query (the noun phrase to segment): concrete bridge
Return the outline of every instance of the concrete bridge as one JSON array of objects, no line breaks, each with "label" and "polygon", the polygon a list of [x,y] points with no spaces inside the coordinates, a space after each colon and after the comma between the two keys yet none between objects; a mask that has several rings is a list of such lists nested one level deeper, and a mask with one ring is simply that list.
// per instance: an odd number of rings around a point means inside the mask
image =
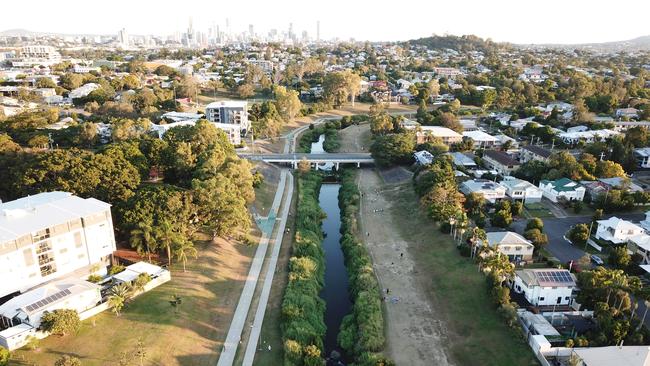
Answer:
[{"label": "concrete bridge", "polygon": [[291,164],[294,169],[297,168],[299,162],[304,159],[313,164],[321,164],[332,163],[338,171],[340,164],[355,164],[359,167],[363,164],[374,164],[374,159],[372,158],[370,153],[326,153],[322,154],[300,153],[285,153],[281,154],[240,154],[240,157],[255,161],[263,161],[269,163]]}]

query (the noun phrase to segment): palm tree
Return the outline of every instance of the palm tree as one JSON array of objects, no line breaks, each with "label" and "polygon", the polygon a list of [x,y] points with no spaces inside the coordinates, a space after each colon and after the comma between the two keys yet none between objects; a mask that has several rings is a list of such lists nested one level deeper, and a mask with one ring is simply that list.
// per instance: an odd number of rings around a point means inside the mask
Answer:
[{"label": "palm tree", "polygon": [[156,250],[156,243],[153,236],[153,231],[152,227],[149,223],[145,222],[141,222],[137,224],[137,228],[131,231],[130,244],[141,256],[146,253],[149,262],[151,262],[151,253]]},{"label": "palm tree", "polygon": [[160,247],[165,249],[167,253],[168,265],[171,266],[172,262],[172,248],[179,245],[179,243],[186,240],[185,238],[175,231],[173,226],[167,220],[163,220],[157,228],[155,232],[155,236],[160,244]]},{"label": "palm tree", "polygon": [[131,292],[131,289],[129,285],[125,283],[122,283],[111,288],[109,297],[108,298],[108,303],[112,311],[119,317],[121,310],[130,296]]},{"label": "palm tree", "polygon": [[177,260],[183,262],[183,272],[186,272],[186,263],[189,256],[196,258],[197,256],[197,251],[193,244],[190,240],[181,240],[175,245],[174,250],[174,254]]}]

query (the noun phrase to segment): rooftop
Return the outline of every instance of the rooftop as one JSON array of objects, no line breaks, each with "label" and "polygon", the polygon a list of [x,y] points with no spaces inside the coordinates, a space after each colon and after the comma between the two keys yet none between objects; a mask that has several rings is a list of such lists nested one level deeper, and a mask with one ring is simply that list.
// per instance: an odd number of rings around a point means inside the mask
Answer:
[{"label": "rooftop", "polygon": [[522,147],[523,150],[527,150],[535,154],[543,157],[544,158],[549,158],[552,153],[551,151],[545,148],[539,146],[533,145],[527,145]]},{"label": "rooftop", "polygon": [[545,268],[541,269],[528,269],[518,270],[515,272],[517,276],[521,278],[523,282],[529,285],[545,287],[575,287],[576,285],[574,278],[568,270],[564,269],[556,269]]},{"label": "rooftop", "polygon": [[628,221],[615,217],[610,217],[609,219],[603,220],[597,220],[598,225],[602,225],[606,227],[610,227],[616,230],[626,230],[639,231],[643,232],[643,229],[639,226]]},{"label": "rooftop", "polygon": [[503,165],[510,166],[516,166],[521,165],[517,161],[513,159],[507,154],[503,152],[494,150],[485,150],[484,152],[484,156],[492,159]]},{"label": "rooftop", "polygon": [[465,137],[471,138],[472,140],[484,142],[497,142],[500,140],[495,137],[491,135],[479,130],[474,130],[476,131],[464,131],[462,135]]},{"label": "rooftop", "polygon": [[17,239],[24,235],[31,233],[76,219],[110,209],[111,205],[93,198],[84,199],[73,195],[71,193],[54,191],[41,193],[0,204],[0,243]]},{"label": "rooftop", "polygon": [[545,184],[543,185],[550,184],[553,186],[555,191],[573,191],[577,188],[580,187],[577,183],[567,178],[560,178],[560,179],[553,181],[546,180],[542,180],[540,183]]},{"label": "rooftop", "polygon": [[247,107],[247,101],[239,101],[229,100],[227,101],[221,101],[213,102],[209,104],[205,107],[206,109],[211,108],[220,108],[224,107],[235,108],[242,108],[246,109]]},{"label": "rooftop", "polygon": [[486,233],[488,245],[492,246],[505,244],[508,245],[524,245],[528,246],[533,244],[529,241],[519,234],[515,232],[507,231],[502,232],[490,232]]},{"label": "rooftop", "polygon": [[604,347],[575,348],[574,351],[582,360],[585,366],[613,366],[617,365],[624,366],[646,366],[650,365],[650,346],[607,346]]}]

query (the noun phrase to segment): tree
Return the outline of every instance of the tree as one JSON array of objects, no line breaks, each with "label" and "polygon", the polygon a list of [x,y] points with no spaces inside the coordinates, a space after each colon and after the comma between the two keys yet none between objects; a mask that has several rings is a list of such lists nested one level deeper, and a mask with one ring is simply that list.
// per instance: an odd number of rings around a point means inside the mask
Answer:
[{"label": "tree", "polygon": [[255,90],[253,85],[249,83],[245,83],[240,85],[237,87],[237,93],[240,98],[245,99],[251,97],[255,94]]},{"label": "tree", "polygon": [[41,134],[37,135],[36,135],[29,140],[28,142],[28,146],[32,148],[38,148],[43,149],[48,147],[49,143],[49,137],[45,135],[39,135]]},{"label": "tree", "polygon": [[570,230],[568,235],[569,239],[573,244],[578,245],[584,245],[590,237],[589,228],[586,224],[577,224]]},{"label": "tree", "polygon": [[64,355],[58,359],[54,364],[54,366],[81,366],[81,361],[77,358],[72,356],[66,355]]},{"label": "tree", "polygon": [[138,339],[134,356],[139,359],[140,366],[144,366],[144,361],[147,355],[146,349],[142,340],[143,339]]},{"label": "tree", "polygon": [[323,94],[324,98],[336,106],[340,106],[347,101],[348,97],[352,96],[352,103],[354,107],[355,96],[360,91],[360,77],[349,70],[339,71],[328,73],[323,80]]},{"label": "tree", "polygon": [[11,355],[10,351],[0,346],[0,366],[7,366],[11,357]]},{"label": "tree", "polygon": [[547,244],[548,244],[548,239],[547,235],[543,233],[538,228],[534,228],[525,231],[524,236],[526,239],[530,240],[533,245],[535,246],[535,250],[539,250],[539,249]]},{"label": "tree", "polygon": [[522,214],[523,210],[523,203],[520,201],[515,201],[511,206],[511,211],[513,216],[519,216]]},{"label": "tree", "polygon": [[186,263],[189,257],[197,258],[198,253],[193,243],[189,240],[183,240],[179,241],[173,249],[176,260],[182,262],[183,266],[183,272],[186,272]]},{"label": "tree", "polygon": [[597,161],[595,175],[600,178],[606,178],[619,177],[626,178],[627,174],[621,165],[615,162],[608,160]]},{"label": "tree", "polygon": [[371,110],[370,119],[370,129],[373,134],[386,134],[392,132],[393,128],[392,120],[390,116],[387,112],[383,111],[383,108],[381,108],[373,114]]},{"label": "tree", "polygon": [[154,230],[154,235],[155,239],[160,245],[160,247],[166,250],[168,262],[168,266],[172,266],[172,248],[176,246],[181,242],[186,240],[171,224],[169,220],[162,220]]},{"label": "tree", "polygon": [[298,170],[303,174],[308,173],[311,169],[311,164],[304,156],[298,163]]},{"label": "tree", "polygon": [[151,276],[147,273],[140,273],[137,277],[133,282],[133,292],[140,292],[144,291],[145,286],[152,280]]},{"label": "tree", "polygon": [[41,328],[45,331],[55,335],[59,335],[64,336],[70,333],[76,332],[80,328],[81,324],[77,311],[69,309],[58,309],[51,312],[45,312],[41,319]]},{"label": "tree", "polygon": [[617,268],[622,269],[627,268],[631,261],[631,257],[625,247],[615,247],[610,253],[608,260],[610,264]]},{"label": "tree", "polygon": [[430,95],[433,96],[437,96],[439,93],[440,89],[440,85],[437,79],[431,79],[427,84],[427,89]]},{"label": "tree", "polygon": [[132,293],[132,289],[129,285],[125,283],[120,284],[112,287],[108,299],[108,304],[112,312],[119,316],[122,309],[130,297]]},{"label": "tree", "polygon": [[150,263],[151,261],[151,254],[157,251],[159,247],[157,242],[155,240],[153,233],[153,228],[151,222],[142,221],[137,223],[137,227],[130,232],[130,243],[131,247],[135,249],[141,256],[146,254]]},{"label": "tree", "polygon": [[199,90],[199,85],[195,78],[189,75],[184,75],[180,80],[174,81],[174,85],[177,98],[196,98]]},{"label": "tree", "polygon": [[435,186],[430,191],[423,195],[420,201],[421,206],[426,210],[429,217],[439,222],[448,222],[450,218],[456,217],[463,210],[464,196],[454,188],[452,188],[441,186]]},{"label": "tree", "polygon": [[374,137],[370,150],[377,163],[382,166],[387,166],[397,164],[406,164],[411,163],[413,158],[412,156],[415,146],[415,135],[411,132],[402,133],[383,135],[378,135]]},{"label": "tree", "polygon": [[218,173],[215,177],[203,180],[196,179],[192,181],[193,195],[193,199],[198,211],[198,215],[200,222],[212,231],[214,237],[234,233],[236,230],[247,231],[250,226],[250,217],[246,205],[246,201],[241,192],[231,179],[227,179],[223,174]]},{"label": "tree", "polygon": [[486,201],[482,193],[474,192],[466,196],[465,205],[464,205],[466,209],[470,215],[477,215],[481,213],[484,209],[486,204]]},{"label": "tree", "polygon": [[496,210],[493,216],[491,221],[494,226],[505,228],[508,228],[513,221],[512,216],[511,205],[509,201],[502,201],[497,205]]},{"label": "tree", "polygon": [[526,230],[537,229],[541,231],[543,230],[544,226],[542,219],[535,217],[528,221],[526,226]]},{"label": "tree", "polygon": [[453,114],[448,112],[443,112],[439,117],[439,122],[441,126],[451,129],[457,132],[462,133],[463,131],[463,127],[460,123],[458,118]]},{"label": "tree", "polygon": [[297,91],[293,90],[288,90],[283,86],[274,86],[274,92],[276,100],[275,102],[277,110],[282,118],[288,121],[291,121],[299,114],[302,107],[302,104],[299,99],[299,95]]},{"label": "tree", "polygon": [[61,76],[59,80],[62,87],[66,89],[71,90],[78,88],[82,85],[83,81],[83,76],[79,74],[71,73],[66,73]]},{"label": "tree", "polygon": [[16,153],[20,151],[21,151],[20,145],[19,145],[13,141],[13,140],[8,134],[4,133],[0,133],[0,154]]}]

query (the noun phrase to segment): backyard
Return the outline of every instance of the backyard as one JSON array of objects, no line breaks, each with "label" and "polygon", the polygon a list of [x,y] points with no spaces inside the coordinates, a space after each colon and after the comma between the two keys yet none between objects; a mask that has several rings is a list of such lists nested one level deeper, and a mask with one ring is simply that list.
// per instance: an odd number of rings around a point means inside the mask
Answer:
[{"label": "backyard", "polygon": [[385,191],[385,197],[390,207],[390,216],[393,230],[398,231],[404,241],[408,242],[408,250],[415,262],[413,277],[420,283],[436,309],[441,310],[436,314],[445,332],[445,344],[451,363],[459,365],[510,365],[517,366],[538,364],[527,344],[512,330],[508,328],[498,314],[488,295],[485,279],[472,261],[461,256],[449,236],[441,234],[436,225],[420,211],[414,191],[408,183],[396,189]]}]

